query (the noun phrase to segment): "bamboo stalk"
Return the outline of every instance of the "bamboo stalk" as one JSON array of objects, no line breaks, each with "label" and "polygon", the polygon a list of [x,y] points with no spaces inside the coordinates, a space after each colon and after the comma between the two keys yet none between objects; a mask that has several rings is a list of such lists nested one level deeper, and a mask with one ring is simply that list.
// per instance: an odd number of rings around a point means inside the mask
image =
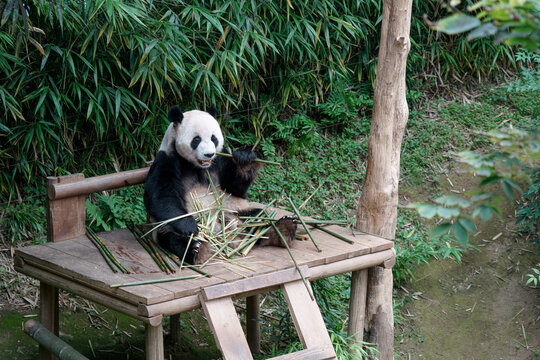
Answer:
[{"label": "bamboo stalk", "polygon": [[[144,239],[144,236],[140,230],[134,226],[130,226],[129,229],[139,243],[148,253],[161,270],[169,274],[171,271],[167,266],[162,260],[164,260],[158,255],[157,251],[151,242]],[[174,273],[177,270],[173,268]]]},{"label": "bamboo stalk", "polygon": [[116,257],[114,256],[110,250],[105,244],[97,235],[92,229],[88,228],[87,227],[87,231],[95,242],[106,252],[109,258],[116,266],[119,270],[125,273],[129,273],[129,271],[122,265],[120,263]]},{"label": "bamboo stalk", "polygon": [[310,287],[300,269],[299,266],[294,257],[287,242],[275,224],[272,221],[271,225],[277,233],[280,238],[287,249],[290,256],[294,263],[296,268],[299,273],[304,284],[309,294],[311,299],[314,300],[314,297]]},{"label": "bamboo stalk", "polygon": [[185,258],[186,255],[189,250],[189,248],[193,238],[193,234],[191,234],[190,238],[186,247],[186,249],[181,260],[180,267],[180,271],[182,267],[184,262]]},{"label": "bamboo stalk", "polygon": [[184,276],[168,278],[151,280],[145,281],[129,282],[131,283],[116,284],[110,285],[110,287],[115,288],[120,287],[133,286],[151,284],[169,282],[181,280],[187,280],[192,279],[199,278],[202,276],[200,275],[190,275],[188,276]]},{"label": "bamboo stalk", "polygon": [[[157,244],[157,247],[177,265],[180,267],[181,265],[181,261],[179,257],[166,249]],[[188,268],[206,277],[212,277],[212,274],[211,274],[200,269],[194,265],[184,265],[184,267]]]},{"label": "bamboo stalk", "polygon": [[115,265],[109,257],[106,251],[103,249],[102,248],[99,243],[95,241],[93,237],[89,234],[87,232],[87,236],[96,247],[101,254],[108,265],[115,274],[116,272],[117,274],[118,270]]},{"label": "bamboo stalk", "polygon": [[87,235],[91,240],[98,248],[102,254],[105,253],[104,257],[109,259],[114,266],[123,273],[130,273],[128,269],[123,266],[105,244],[97,235],[91,228],[87,228]]},{"label": "bamboo stalk", "polygon": [[319,185],[312,193],[299,207],[299,209],[302,209],[309,201],[318,191],[322,186],[324,183],[324,181],[319,184]]},{"label": "bamboo stalk", "polygon": [[322,252],[312,235],[305,222],[295,205],[290,197],[287,197],[287,198],[295,213],[298,218],[302,224],[307,233],[308,236],[312,242],[315,246],[318,252]]},{"label": "bamboo stalk", "polygon": [[[256,158],[254,161],[256,162],[273,165],[281,166],[281,164],[280,163],[267,160]],[[219,156],[221,156],[230,158],[234,157],[230,154],[222,153],[220,152],[215,153]]]},{"label": "bamboo stalk", "polygon": [[343,236],[325,228],[321,226],[316,224],[315,227],[315,228],[325,232],[337,238],[350,244],[352,244],[355,242]]}]

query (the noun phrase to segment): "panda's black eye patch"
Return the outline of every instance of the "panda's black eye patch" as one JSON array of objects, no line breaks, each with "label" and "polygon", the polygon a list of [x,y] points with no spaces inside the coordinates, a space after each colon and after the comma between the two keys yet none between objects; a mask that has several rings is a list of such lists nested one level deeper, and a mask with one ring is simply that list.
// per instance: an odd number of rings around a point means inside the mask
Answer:
[{"label": "panda's black eye patch", "polygon": [[211,136],[211,140],[217,148],[218,145],[218,140],[216,136],[214,135]]},{"label": "panda's black eye patch", "polygon": [[191,147],[194,151],[197,148],[201,141],[201,137],[199,136],[195,136],[192,140],[191,145]]}]

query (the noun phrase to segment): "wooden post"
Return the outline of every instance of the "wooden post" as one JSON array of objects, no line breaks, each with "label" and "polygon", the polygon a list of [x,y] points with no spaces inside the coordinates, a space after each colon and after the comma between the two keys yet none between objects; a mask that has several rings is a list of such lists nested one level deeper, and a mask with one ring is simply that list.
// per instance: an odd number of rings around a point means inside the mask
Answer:
[{"label": "wooden post", "polygon": [[154,326],[148,323],[145,323],[145,348],[146,360],[164,360],[163,330],[162,322],[158,322],[160,323]]},{"label": "wooden post", "polygon": [[85,234],[86,230],[86,212],[85,205],[86,195],[81,195],[55,200],[51,197],[55,184],[63,184],[72,183],[84,180],[84,174],[76,174],[60,177],[48,177],[47,180],[49,199],[47,207],[47,239],[51,242],[57,242],[79,236]]},{"label": "wooden post", "polygon": [[354,307],[352,303],[349,309],[349,315],[348,336],[351,342],[361,343],[364,339],[363,338],[365,323],[366,307],[367,295],[368,273],[367,269],[353,272],[351,282],[351,299],[355,298]]},{"label": "wooden post", "polygon": [[[393,239],[396,231],[401,144],[409,113],[405,95],[406,88],[405,77],[407,56],[410,48],[409,34],[412,9],[412,0],[385,0],[383,4],[383,14],[380,43],[374,92],[374,103],[372,121],[368,145],[368,157],[365,181],[357,210],[357,229],[376,234],[384,238]],[[379,353],[379,360],[393,359],[392,268],[386,269],[377,267],[369,270],[367,316],[369,339],[376,342]],[[351,300],[351,307],[359,307],[362,300],[352,293]],[[356,281],[360,281],[361,276],[352,276]],[[356,284],[352,286],[360,288],[361,284]]]},{"label": "wooden post", "polygon": [[174,314],[176,315],[171,315],[169,321],[169,338],[171,347],[173,347],[177,345],[179,341],[180,333],[180,314]]},{"label": "wooden post", "polygon": [[259,354],[261,349],[260,348],[261,335],[260,332],[260,298],[258,294],[246,298],[246,325],[247,341],[251,351],[254,354]]},{"label": "wooden post", "polygon": [[[85,233],[85,196],[58,200],[49,200],[47,206],[47,241],[54,242],[65,240]],[[41,281],[40,286],[40,321],[42,325],[52,333],[57,336],[59,335],[58,289]],[[61,183],[71,183],[84,179],[84,175],[79,174],[60,177],[47,177],[48,192],[54,184]],[[56,358],[52,354],[40,344],[39,353],[39,360],[51,360]]]},{"label": "wooden post", "polygon": [[[58,289],[41,281],[40,284],[40,323],[53,334],[57,336],[59,335],[59,325],[58,302]],[[40,344],[39,349],[39,360],[52,360],[56,358],[50,351]]]}]

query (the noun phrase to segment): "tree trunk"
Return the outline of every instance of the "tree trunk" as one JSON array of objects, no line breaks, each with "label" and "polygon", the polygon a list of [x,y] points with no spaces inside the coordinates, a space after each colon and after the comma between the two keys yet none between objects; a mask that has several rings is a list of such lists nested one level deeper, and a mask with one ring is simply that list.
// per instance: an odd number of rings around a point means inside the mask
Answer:
[{"label": "tree trunk", "polygon": [[[406,87],[405,80],[407,55],[410,48],[409,36],[412,7],[412,0],[385,0],[383,6],[383,16],[380,45],[374,91],[374,104],[372,121],[368,145],[368,161],[365,181],[357,211],[357,229],[389,239],[394,239],[397,219],[398,191],[401,143],[409,112],[405,95]],[[393,323],[392,300],[392,269],[378,268],[370,269],[368,282],[369,294],[367,305],[365,325],[369,340],[374,341],[379,351],[378,360],[393,359]],[[353,289],[362,285],[352,282]],[[352,298],[350,304],[355,304]]]}]

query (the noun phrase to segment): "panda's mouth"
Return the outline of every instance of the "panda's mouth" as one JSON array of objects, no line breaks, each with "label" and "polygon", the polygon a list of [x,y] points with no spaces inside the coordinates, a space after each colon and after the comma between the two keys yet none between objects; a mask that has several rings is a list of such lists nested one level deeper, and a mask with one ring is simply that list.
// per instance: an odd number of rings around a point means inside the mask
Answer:
[{"label": "panda's mouth", "polygon": [[199,161],[199,165],[203,168],[206,168],[211,166],[212,162],[212,160],[197,160]]}]

